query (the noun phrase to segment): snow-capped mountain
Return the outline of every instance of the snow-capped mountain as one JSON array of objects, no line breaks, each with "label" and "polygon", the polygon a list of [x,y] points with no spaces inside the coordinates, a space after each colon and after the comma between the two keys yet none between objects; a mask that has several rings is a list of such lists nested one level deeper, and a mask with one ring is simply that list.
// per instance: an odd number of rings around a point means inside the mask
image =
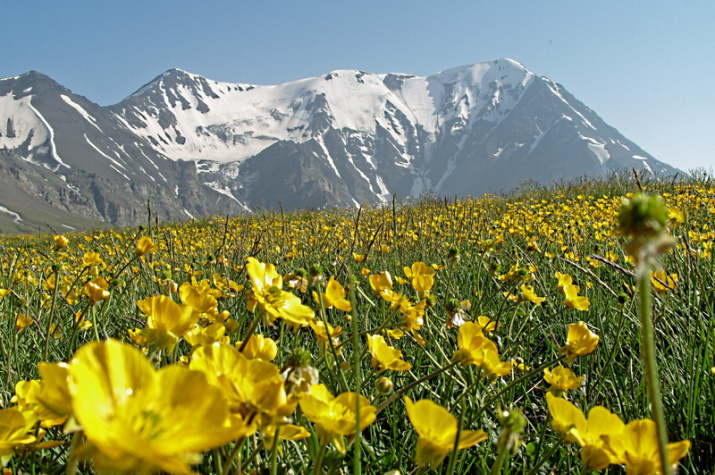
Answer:
[{"label": "snow-capped mountain", "polygon": [[[116,187],[124,202],[115,204],[120,210],[128,206],[134,211],[113,213],[96,205],[97,216],[113,222],[127,223],[141,220],[140,208],[159,195],[162,211],[168,218],[279,205],[290,208],[359,204],[384,200],[396,193],[400,197],[417,196],[426,191],[454,196],[510,189],[526,178],[541,182],[633,167],[666,173],[675,172],[629,141],[556,83],[537,76],[513,60],[503,59],[452,69],[426,77],[341,70],[318,77],[272,86],[217,82],[177,69],[167,71],[118,104],[104,108],[74,94],[36,72],[0,81],[0,144],[34,164],[50,169],[91,204],[102,179]],[[77,174],[84,176],[84,188],[73,180]],[[85,175],[94,176],[93,188]]]}]

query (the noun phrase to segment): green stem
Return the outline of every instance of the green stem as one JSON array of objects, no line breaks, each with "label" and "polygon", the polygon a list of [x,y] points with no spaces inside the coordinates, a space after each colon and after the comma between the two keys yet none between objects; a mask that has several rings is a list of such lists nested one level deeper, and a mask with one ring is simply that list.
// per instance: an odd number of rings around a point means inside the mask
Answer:
[{"label": "green stem", "polygon": [[362,353],[360,350],[360,332],[355,291],[355,284],[351,268],[348,265],[347,274],[349,285],[349,295],[351,306],[352,320],[351,324],[354,361],[354,368],[353,373],[356,398],[355,415],[356,419],[355,424],[356,428],[354,440],[353,473],[357,474],[361,474],[361,434],[360,421],[361,371],[361,359]]},{"label": "green stem", "polygon": [[453,362],[439,369],[434,372],[427,375],[402,388],[391,396],[378,407],[375,414],[378,414],[384,410],[388,406],[402,395],[414,387],[450,369],[459,364],[459,362]]},{"label": "green stem", "polygon": [[240,347],[239,347],[238,351],[242,353],[246,346],[248,341],[255,331],[263,315],[263,311],[255,317],[253,322],[244,336]]},{"label": "green stem", "polygon": [[505,444],[500,444],[497,458],[495,462],[492,466],[490,471],[490,475],[496,475],[500,472],[501,468],[506,460],[508,455],[509,451]]},{"label": "green stem", "polygon": [[321,445],[318,455],[315,462],[315,466],[314,468],[313,475],[319,475],[321,470],[322,464],[323,459],[327,449],[327,445]]},{"label": "green stem", "polygon": [[227,475],[232,465],[234,459],[237,455],[245,443],[246,439],[245,437],[238,441],[235,445],[229,456],[226,460],[223,468],[222,475]]},{"label": "green stem", "polygon": [[280,426],[275,427],[275,433],[274,437],[270,463],[270,475],[277,475],[277,455],[280,443],[279,434],[280,430]]},{"label": "green stem", "polygon": [[652,416],[657,428],[660,459],[663,475],[671,475],[672,471],[668,455],[668,436],[662,400],[656,355],[655,335],[651,310],[651,284],[645,260],[641,260],[636,274],[638,283],[639,305],[639,316],[641,325],[642,355],[651,408]]},{"label": "green stem", "polygon": [[560,449],[563,443],[560,437],[558,440],[551,448],[530,470],[527,475],[535,475],[538,473],[538,469],[550,458],[553,456],[556,451]]},{"label": "green stem", "polygon": [[59,274],[55,271],[54,275],[55,277],[55,282],[52,299],[50,312],[47,325],[47,331],[45,345],[43,355],[43,361],[48,361],[48,353],[49,349],[50,341],[52,337],[51,332],[56,305],[57,295],[59,287]]}]

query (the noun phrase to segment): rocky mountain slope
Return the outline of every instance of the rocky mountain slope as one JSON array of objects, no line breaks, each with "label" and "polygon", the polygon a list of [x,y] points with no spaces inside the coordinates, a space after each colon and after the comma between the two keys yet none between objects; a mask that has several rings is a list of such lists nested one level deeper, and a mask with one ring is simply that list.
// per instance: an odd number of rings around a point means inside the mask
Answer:
[{"label": "rocky mountain slope", "polygon": [[[399,197],[418,196],[426,191],[453,196],[506,190],[527,179],[543,182],[634,167],[658,173],[673,173],[677,170],[657,160],[612,128],[558,84],[533,74],[514,60],[502,59],[443,71],[427,77],[342,70],[317,77],[274,86],[222,83],[176,69],[165,72],[119,104],[102,108],[36,72],[0,80],[0,148],[55,178],[26,191],[47,205],[93,219],[124,225],[144,221],[147,198],[163,220],[210,214],[231,214],[257,206],[293,208],[351,205],[384,201],[396,193]],[[6,154],[0,155],[0,166],[13,167],[16,185],[32,173],[22,171]],[[7,202],[7,193],[0,190],[0,206]]]}]

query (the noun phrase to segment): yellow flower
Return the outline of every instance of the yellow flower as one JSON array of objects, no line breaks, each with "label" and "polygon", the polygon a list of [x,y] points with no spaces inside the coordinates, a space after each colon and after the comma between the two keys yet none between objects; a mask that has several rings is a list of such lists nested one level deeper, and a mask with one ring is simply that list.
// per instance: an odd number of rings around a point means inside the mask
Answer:
[{"label": "yellow flower", "polygon": [[675,287],[678,282],[678,277],[679,277],[677,273],[671,274],[666,274],[665,269],[661,269],[655,272],[651,271],[650,274],[651,281],[656,292],[660,295],[662,295],[668,291],[672,291]]},{"label": "yellow flower", "polygon": [[83,259],[83,267],[99,267],[106,268],[106,264],[104,262],[101,258],[99,253],[89,251],[84,254]]},{"label": "yellow flower", "polygon": [[147,236],[142,236],[137,242],[137,246],[136,251],[139,256],[142,256],[146,254],[153,253],[157,250],[157,245],[153,242],[151,238]]},{"label": "yellow flower", "polygon": [[586,418],[583,412],[573,404],[560,397],[556,397],[550,393],[546,394],[547,405],[552,418],[551,423],[552,429],[561,436],[565,443],[569,444],[577,441],[580,434],[586,432]]},{"label": "yellow flower", "polygon": [[98,277],[86,283],[84,287],[84,292],[89,298],[92,302],[96,302],[104,300],[109,297],[110,293],[107,289],[109,285],[105,279],[101,277]]},{"label": "yellow flower", "polygon": [[19,312],[17,315],[15,327],[17,332],[33,324],[34,320],[30,317],[26,317],[23,312]]},{"label": "yellow flower", "polygon": [[30,411],[22,411],[16,408],[0,409],[0,458],[5,462],[7,456],[13,455],[15,447],[35,442],[34,427],[36,420],[34,412]]},{"label": "yellow flower", "polygon": [[579,356],[587,355],[594,351],[599,341],[599,337],[588,329],[587,325],[583,321],[576,324],[570,324],[568,328],[567,341],[566,346],[561,349],[561,352],[566,354],[566,363],[571,364]]},{"label": "yellow flower", "polygon": [[225,335],[226,327],[221,323],[213,323],[205,327],[197,324],[193,328],[183,335],[185,340],[193,347],[196,347],[204,345],[210,345],[217,342],[221,343],[228,344],[230,340],[229,336]]},{"label": "yellow flower", "polygon": [[69,242],[69,241],[65,236],[61,235],[55,235],[53,239],[54,241],[55,247],[58,251],[59,250],[65,247]]},{"label": "yellow flower", "polygon": [[570,389],[577,389],[583,381],[583,377],[579,377],[573,373],[571,369],[562,366],[558,366],[552,371],[548,368],[544,368],[544,378],[551,386],[548,391],[556,396],[563,396],[566,391]]},{"label": "yellow flower", "polygon": [[222,392],[208,384],[204,374],[171,364],[157,371],[136,347],[112,340],[102,342],[90,342],[76,352],[69,367],[69,388],[72,398],[73,413],[87,438],[86,444],[77,451],[82,458],[92,457],[97,470],[118,473],[149,473],[159,471],[188,474],[192,473],[187,464],[199,462],[201,452],[223,445],[244,435],[245,427],[239,419],[230,419]]},{"label": "yellow flower", "polygon": [[372,356],[371,367],[376,369],[378,373],[388,370],[401,371],[406,371],[412,368],[411,364],[402,360],[402,353],[401,351],[387,345],[382,335],[370,335],[367,337],[369,350]]},{"label": "yellow flower", "polygon": [[316,432],[322,446],[332,442],[340,453],[345,453],[346,449],[344,436],[355,434],[357,422],[355,410],[359,400],[360,410],[360,416],[359,427],[361,431],[369,425],[373,423],[376,417],[376,408],[369,403],[368,399],[351,392],[346,392],[334,397],[323,384],[313,384],[310,393],[300,393],[300,406],[306,417],[316,425]]},{"label": "yellow flower", "polygon": [[570,285],[566,285],[563,289],[566,299],[563,303],[566,307],[570,309],[574,309],[582,311],[587,311],[590,305],[590,302],[588,298],[584,296],[579,296],[578,293],[580,290],[580,286]]},{"label": "yellow flower", "polygon": [[522,285],[521,287],[522,295],[522,299],[527,300],[539,306],[547,299],[544,297],[538,297],[535,292],[532,286]]},{"label": "yellow flower", "polygon": [[29,381],[19,381],[15,386],[15,394],[10,402],[17,404],[19,410],[23,411],[34,411],[36,419],[42,422],[42,427],[50,427],[61,424],[65,421],[67,414],[58,417],[54,412],[47,410],[45,406],[41,403],[40,394],[43,390],[45,382],[41,380],[33,380]]},{"label": "yellow flower", "polygon": [[[418,435],[415,457],[415,461],[420,467],[425,467],[431,464],[431,469],[436,469],[450,451],[454,448],[458,430],[458,424],[456,418],[449,413],[445,408],[425,399],[413,403],[407,395],[404,400],[408,417]],[[482,430],[473,431],[469,430],[462,430],[460,436],[457,447],[463,449],[470,447],[487,439],[487,434]]]},{"label": "yellow flower", "polygon": [[426,266],[425,263],[420,261],[413,264],[411,268],[407,267],[404,268],[404,272],[407,278],[410,279],[413,286],[416,291],[421,294],[430,290],[434,283],[435,268]]},{"label": "yellow flower", "polygon": [[373,290],[376,295],[382,294],[383,292],[387,290],[391,291],[393,288],[392,277],[390,273],[385,271],[369,276],[369,281],[371,286]]},{"label": "yellow flower", "polygon": [[[327,309],[334,307],[349,313],[352,309],[349,301],[345,299],[345,290],[341,284],[336,281],[334,277],[331,277],[326,286],[326,292],[322,294],[324,307]],[[319,300],[316,293],[314,297],[317,303],[319,304]]]},{"label": "yellow flower", "polygon": [[488,334],[492,333],[502,326],[500,322],[492,321],[488,316],[479,316],[477,319],[477,323],[483,332]]},{"label": "yellow flower", "polygon": [[214,322],[219,322],[218,302],[212,292],[211,286],[194,285],[189,282],[184,282],[179,288],[179,295],[183,304],[194,308],[202,317]]},{"label": "yellow flower", "polygon": [[199,313],[192,306],[176,304],[169,296],[154,296],[137,302],[137,306],[147,317],[147,328],[130,331],[130,335],[133,341],[141,346],[156,345],[157,349],[166,349],[171,352],[180,338],[193,328],[199,318]]},{"label": "yellow flower", "polygon": [[624,425],[620,418],[601,406],[596,406],[589,411],[588,420],[580,409],[571,403],[548,392],[546,396],[548,409],[552,417],[551,425],[553,430],[558,433],[567,444],[576,442],[582,447],[581,456],[583,465],[590,471],[606,469],[610,464],[622,464],[622,436],[624,429]]},{"label": "yellow flower", "polygon": [[314,318],[314,311],[301,303],[300,299],[293,294],[282,290],[282,276],[276,272],[274,265],[262,263],[250,256],[246,265],[247,271],[252,284],[253,299],[255,299],[255,303],[265,314],[266,322],[271,326],[276,318],[282,318],[289,323],[306,327]]},{"label": "yellow flower", "polygon": [[463,366],[470,365],[476,365],[480,370],[480,376],[492,379],[509,374],[514,366],[511,362],[504,362],[500,361],[497,347],[492,341],[483,336],[482,331],[480,326],[472,322],[467,322],[460,327],[458,338],[458,349],[453,356],[453,361],[460,361]]},{"label": "yellow flower", "polygon": [[357,262],[362,262],[366,260],[366,255],[362,254],[358,254],[353,252],[353,257],[356,263]]},{"label": "yellow flower", "polygon": [[315,333],[318,341],[321,345],[327,344],[329,347],[328,339],[332,337],[333,344],[337,352],[341,353],[341,348],[338,344],[338,338],[343,332],[341,326],[334,328],[328,322],[327,326],[327,330],[324,322],[315,318],[310,324],[310,326]]},{"label": "yellow flower", "polygon": [[[631,421],[625,427],[623,434],[623,456],[627,474],[648,475],[662,473],[662,467],[660,461],[656,423],[651,420],[645,419]],[[668,455],[670,463],[674,465],[688,453],[691,443],[687,440],[668,444]]]},{"label": "yellow flower", "polygon": [[268,420],[278,416],[283,417],[290,415],[295,407],[295,403],[288,400],[280,370],[274,364],[258,359],[249,359],[233,347],[217,343],[209,346],[202,346],[195,349],[191,356],[190,369],[200,371],[207,375],[209,383],[220,388],[228,402],[230,411],[239,414],[246,420],[251,420],[257,417]]},{"label": "yellow flower", "polygon": [[[249,359],[259,359],[265,361],[271,361],[277,357],[277,345],[275,341],[260,334],[253,333],[249,338],[248,342],[244,348],[242,354]],[[241,346],[242,341],[238,341],[236,345],[237,350]]]},{"label": "yellow flower", "polygon": [[48,417],[57,419],[64,418],[72,413],[72,403],[68,385],[69,369],[69,365],[63,362],[57,363],[40,362],[37,366],[42,382],[37,395],[37,401],[50,416]]},{"label": "yellow flower", "polygon": [[568,274],[562,274],[559,272],[555,272],[555,276],[558,281],[557,285],[559,292],[563,294],[566,286],[573,285],[572,277]]},{"label": "yellow flower", "polygon": [[[269,451],[273,450],[273,446],[275,439],[276,430],[278,430],[278,436],[280,440],[292,440],[290,441],[301,440],[310,437],[310,432],[300,426],[289,424],[271,424],[266,426],[263,439],[265,447]],[[281,450],[279,444],[279,451]]]}]

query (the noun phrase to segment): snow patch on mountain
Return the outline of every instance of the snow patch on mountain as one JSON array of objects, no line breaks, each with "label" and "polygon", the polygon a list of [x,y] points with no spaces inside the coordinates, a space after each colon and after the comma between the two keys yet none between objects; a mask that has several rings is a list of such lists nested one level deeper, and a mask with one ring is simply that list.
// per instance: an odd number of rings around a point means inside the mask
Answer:
[{"label": "snow patch on mountain", "polygon": [[66,103],[72,107],[86,120],[98,130],[103,133],[102,131],[96,123],[96,119],[89,114],[86,110],[67,96],[63,94],[59,95]]}]

